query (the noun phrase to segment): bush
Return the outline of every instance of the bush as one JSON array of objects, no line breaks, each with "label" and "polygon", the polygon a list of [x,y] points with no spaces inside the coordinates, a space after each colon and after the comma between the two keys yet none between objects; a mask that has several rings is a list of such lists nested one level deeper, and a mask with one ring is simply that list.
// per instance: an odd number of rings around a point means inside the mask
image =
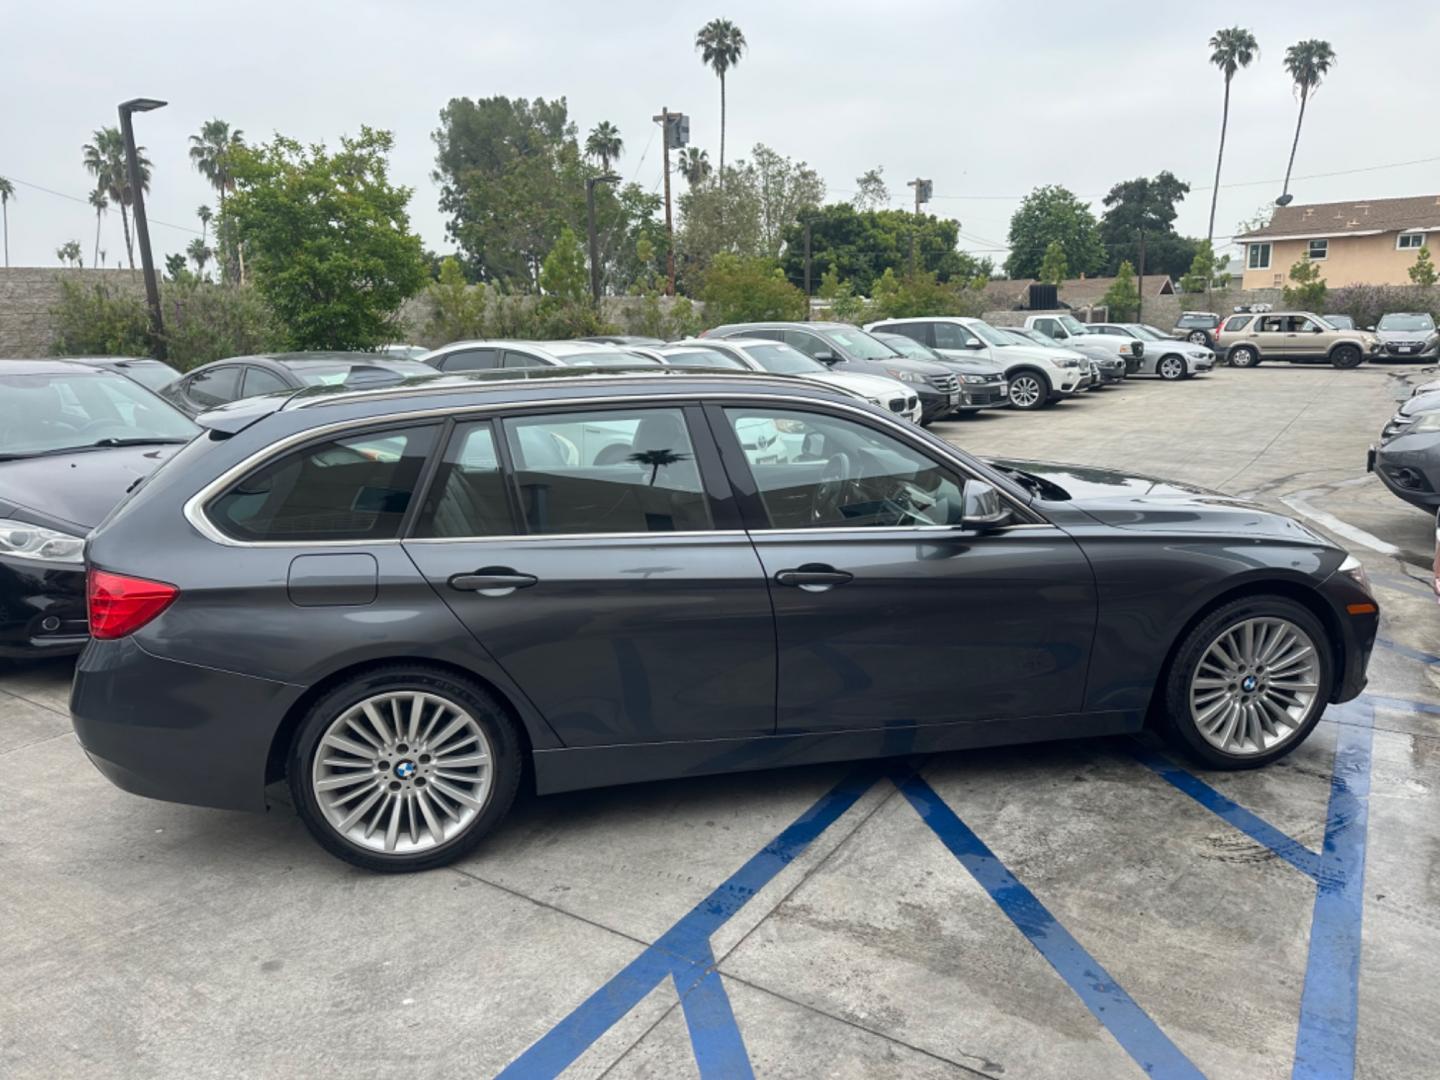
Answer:
[{"label": "bush", "polygon": [[1433,287],[1354,285],[1330,290],[1322,313],[1345,314],[1351,316],[1358,327],[1374,326],[1384,314],[1399,311],[1429,313],[1440,322],[1440,291]]},{"label": "bush", "polygon": [[437,281],[431,282],[427,289],[426,300],[429,310],[424,333],[427,337],[443,345],[454,341],[483,338],[485,334],[486,292],[483,284],[469,285],[458,261],[453,257],[446,257],[441,263]]},{"label": "bush", "polygon": [[700,298],[705,302],[705,318],[708,325],[778,320],[804,320],[808,309],[808,299],[802,291],[789,283],[778,265],[769,259],[739,256],[726,252],[715,256],[705,273]]},{"label": "bush", "polygon": [[116,291],[103,282],[88,286],[60,277],[61,301],[52,312],[55,330],[52,352],[56,356],[83,355],[148,356],[151,352],[146,305],[143,298],[130,290]]},{"label": "bush", "polygon": [[946,315],[980,317],[986,306],[983,292],[960,282],[939,283],[933,273],[923,272],[898,278],[890,268],[875,283],[870,309],[864,314],[872,319],[918,317]]},{"label": "bush", "polygon": [[1321,276],[1321,269],[1305,255],[1291,266],[1287,276],[1294,285],[1286,285],[1283,290],[1283,301],[1286,306],[1307,311],[1322,312],[1325,307],[1328,288],[1326,283]]}]

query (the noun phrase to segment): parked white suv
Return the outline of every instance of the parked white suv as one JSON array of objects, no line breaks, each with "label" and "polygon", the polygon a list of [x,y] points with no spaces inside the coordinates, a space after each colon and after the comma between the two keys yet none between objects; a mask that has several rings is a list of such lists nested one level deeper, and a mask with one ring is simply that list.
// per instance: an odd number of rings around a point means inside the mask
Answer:
[{"label": "parked white suv", "polygon": [[944,356],[958,357],[977,356],[993,360],[1004,367],[1008,384],[1010,405],[1018,409],[1038,409],[1078,390],[1090,380],[1089,360],[1078,354],[1059,355],[1049,349],[1013,344],[983,320],[956,316],[934,316],[885,320],[867,324],[865,330],[900,333],[919,341]]},{"label": "parked white suv", "polygon": [[1098,334],[1073,316],[1065,313],[1027,316],[1024,326],[1044,334],[1063,346],[1080,338],[1088,345],[1101,345],[1126,361],[1127,373],[1138,373],[1145,351],[1144,344],[1132,338]]}]

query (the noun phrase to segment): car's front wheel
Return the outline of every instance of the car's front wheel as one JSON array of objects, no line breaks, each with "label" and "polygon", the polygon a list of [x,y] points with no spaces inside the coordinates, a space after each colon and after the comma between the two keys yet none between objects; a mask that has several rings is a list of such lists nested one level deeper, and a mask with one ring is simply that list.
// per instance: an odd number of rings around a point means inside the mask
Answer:
[{"label": "car's front wheel", "polygon": [[1333,682],[1333,664],[1328,634],[1310,609],[1281,596],[1256,596],[1234,601],[1209,614],[1184,637],[1165,677],[1163,718],[1171,738],[1208,766],[1225,769],[1245,769],[1265,765],[1290,752],[1309,734],[1323,713]]},{"label": "car's front wheel", "polygon": [[1333,366],[1339,369],[1349,369],[1358,366],[1362,361],[1363,357],[1360,349],[1352,345],[1339,345],[1331,352],[1330,359]]},{"label": "car's front wheel", "polygon": [[1260,361],[1258,352],[1250,346],[1236,346],[1229,354],[1229,362],[1231,366],[1242,368],[1257,367]]},{"label": "car's front wheel", "polygon": [[1042,407],[1049,402],[1051,389],[1048,379],[1039,372],[1027,369],[1014,373],[1009,380],[1009,402],[1014,408],[1022,410],[1034,410]]},{"label": "car's front wheel", "polygon": [[1174,381],[1182,379],[1186,373],[1186,365],[1182,358],[1175,356],[1165,356],[1158,362],[1157,372],[1163,380]]},{"label": "car's front wheel", "polygon": [[405,665],[372,669],[336,687],[313,704],[297,732],[288,761],[289,783],[298,813],[318,842],[329,852],[357,866],[383,872],[417,871],[444,865],[469,852],[509,812],[523,769],[521,743],[513,720],[499,702],[474,683],[438,668]]}]

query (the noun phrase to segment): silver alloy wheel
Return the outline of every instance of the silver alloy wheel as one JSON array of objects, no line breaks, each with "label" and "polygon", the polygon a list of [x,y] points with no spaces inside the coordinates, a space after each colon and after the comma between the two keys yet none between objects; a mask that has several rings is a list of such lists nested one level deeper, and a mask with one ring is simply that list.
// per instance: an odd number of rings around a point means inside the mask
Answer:
[{"label": "silver alloy wheel", "polygon": [[1159,366],[1159,373],[1163,379],[1174,380],[1181,378],[1185,372],[1184,362],[1177,358],[1172,356],[1161,359]]},{"label": "silver alloy wheel", "polygon": [[1193,332],[1189,335],[1188,340],[1193,343],[1199,345],[1204,345],[1208,343],[1208,338],[1204,332],[1198,330]]},{"label": "silver alloy wheel", "polygon": [[1257,355],[1254,350],[1247,346],[1234,349],[1230,355],[1230,362],[1232,366],[1245,368],[1252,366],[1256,363]]},{"label": "silver alloy wheel", "polygon": [[464,833],[487,804],[493,783],[493,755],[489,740],[479,722],[465,707],[433,693],[405,690],[376,694],[350,707],[331,723],[317,745],[312,768],[312,792],[326,820],[336,832],[355,846],[386,855],[408,855],[430,851]]},{"label": "silver alloy wheel", "polygon": [[1315,642],[1300,626],[1284,618],[1268,616],[1243,620],[1222,631],[1204,652],[1190,681],[1189,697],[1192,722],[1204,739],[1223,753],[1244,757],[1270,751],[1293,738],[1322,702],[1318,699],[1319,663]]},{"label": "silver alloy wheel", "polygon": [[1019,408],[1032,408],[1040,401],[1044,391],[1037,377],[1023,374],[1010,381],[1010,399],[1012,404]]}]

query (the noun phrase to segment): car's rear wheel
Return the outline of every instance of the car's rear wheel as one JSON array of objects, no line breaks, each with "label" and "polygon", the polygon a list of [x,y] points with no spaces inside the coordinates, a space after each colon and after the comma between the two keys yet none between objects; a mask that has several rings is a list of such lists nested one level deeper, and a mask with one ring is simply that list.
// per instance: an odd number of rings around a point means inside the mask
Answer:
[{"label": "car's rear wheel", "polygon": [[289,783],[298,813],[325,850],[357,866],[384,872],[418,871],[446,864],[471,851],[511,808],[523,769],[521,742],[512,719],[498,701],[474,683],[436,668],[406,665],[373,669],[336,687],[313,705],[297,732],[288,762]]},{"label": "car's rear wheel", "polygon": [[1256,596],[1234,601],[1209,614],[1185,636],[1166,675],[1163,717],[1168,734],[1188,752],[1213,768],[1244,769],[1265,765],[1290,752],[1311,732],[1323,712],[1333,683],[1333,662],[1328,636],[1321,622],[1304,606],[1279,596]]},{"label": "car's rear wheel", "polygon": [[1203,331],[1199,330],[1195,330],[1190,333],[1187,339],[1192,343],[1199,345],[1208,345],[1209,343],[1207,334]]},{"label": "car's rear wheel", "polygon": [[1177,356],[1166,356],[1161,358],[1157,366],[1157,372],[1163,380],[1174,381],[1182,379],[1186,373],[1186,366],[1184,360]]},{"label": "car's rear wheel", "polygon": [[1330,353],[1330,360],[1333,366],[1339,369],[1349,369],[1358,366],[1364,357],[1358,347],[1351,345],[1339,345]]},{"label": "car's rear wheel", "polygon": [[1034,410],[1042,407],[1049,402],[1051,389],[1049,382],[1041,372],[1025,369],[1012,374],[1009,381],[1009,399],[1012,407],[1022,410]]},{"label": "car's rear wheel", "polygon": [[1229,352],[1229,361],[1232,366],[1242,368],[1258,366],[1260,359],[1258,353],[1254,348],[1247,346],[1237,346]]}]

